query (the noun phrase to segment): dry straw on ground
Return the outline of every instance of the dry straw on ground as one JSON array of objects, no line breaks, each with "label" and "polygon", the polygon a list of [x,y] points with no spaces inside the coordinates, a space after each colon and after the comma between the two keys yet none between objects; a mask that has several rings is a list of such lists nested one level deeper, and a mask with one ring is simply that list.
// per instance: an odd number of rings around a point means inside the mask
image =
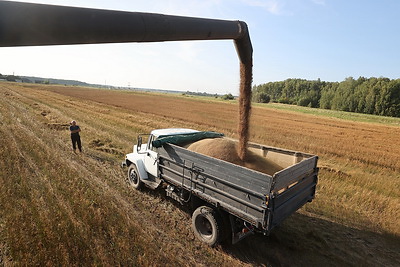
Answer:
[{"label": "dry straw on ground", "polygon": [[[236,114],[238,106],[225,102],[166,95],[60,86],[0,83],[0,132],[3,138],[0,144],[0,265],[67,265],[112,265],[179,266],[183,265],[204,266],[242,266],[247,264],[261,266],[400,266],[399,176],[400,162],[397,157],[400,153],[399,125],[372,124],[328,118],[317,115],[308,115],[269,108],[274,105],[252,107],[250,139],[257,143],[317,154],[320,158],[320,171],[316,199],[291,216],[269,236],[253,235],[235,245],[218,249],[209,249],[201,245],[194,237],[190,227],[190,216],[181,210],[159,192],[130,190],[124,182],[127,173],[119,168],[122,156],[89,147],[90,140],[112,140],[106,146],[120,148],[125,153],[131,152],[138,133],[144,133],[156,128],[182,127],[223,132],[229,137],[238,139]],[[72,118],[79,119],[83,131],[85,154],[77,156],[71,152],[69,132],[50,128],[45,124],[51,122],[66,123]],[[42,111],[51,111],[47,116],[41,115]]]}]

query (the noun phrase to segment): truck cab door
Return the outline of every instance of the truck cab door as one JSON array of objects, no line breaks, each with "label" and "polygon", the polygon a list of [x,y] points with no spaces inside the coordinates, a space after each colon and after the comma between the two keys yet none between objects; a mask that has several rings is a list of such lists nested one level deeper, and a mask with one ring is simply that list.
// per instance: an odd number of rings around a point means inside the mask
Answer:
[{"label": "truck cab door", "polygon": [[158,177],[158,154],[157,152],[152,149],[154,149],[152,145],[153,137],[154,136],[150,136],[149,140],[148,140],[146,152],[144,159],[144,164],[147,172],[153,176]]}]

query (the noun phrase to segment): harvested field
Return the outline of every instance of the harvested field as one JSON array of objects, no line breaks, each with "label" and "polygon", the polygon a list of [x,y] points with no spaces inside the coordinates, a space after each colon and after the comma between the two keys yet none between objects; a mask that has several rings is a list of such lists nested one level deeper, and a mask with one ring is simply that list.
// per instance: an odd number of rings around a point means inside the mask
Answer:
[{"label": "harvested field", "polygon": [[[119,166],[124,154],[130,152],[138,134],[148,132],[153,128],[184,127],[222,132],[237,140],[237,103],[195,99],[186,97],[145,93],[121,92],[74,87],[19,84],[0,82],[0,133],[2,137],[0,149],[0,265],[156,265],[179,266],[183,265],[224,266],[400,266],[400,163],[397,158],[400,153],[400,127],[349,121],[273,109],[268,106],[253,107],[249,140],[258,143],[316,154],[320,157],[320,173],[316,199],[289,218],[268,237],[253,235],[234,246],[226,245],[212,250],[196,240],[190,228],[190,215],[164,196],[162,191],[133,191],[124,183],[125,172]],[[84,153],[77,155],[71,152],[69,133],[65,125],[74,118],[81,127]]]},{"label": "harvested field", "polygon": [[[400,127],[394,127],[333,119],[309,115],[305,115],[265,108],[253,108],[251,119],[250,139],[252,142],[263,143],[273,146],[288,148],[301,151],[315,153],[322,158],[326,155],[330,158],[335,157],[344,158],[348,161],[358,164],[366,164],[372,167],[381,167],[396,170],[400,170],[400,163],[397,159],[397,155],[400,155],[400,146],[396,146]],[[152,94],[123,92],[116,94],[112,91],[104,90],[87,89],[83,88],[70,88],[65,91],[65,87],[49,86],[45,89],[47,90],[69,96],[123,108],[131,111],[180,120],[202,130],[212,130],[217,129],[228,136],[238,139],[236,128],[238,123],[236,115],[238,108],[236,104],[219,102],[216,106],[215,101],[200,101],[188,98],[165,95],[156,95]]]}]

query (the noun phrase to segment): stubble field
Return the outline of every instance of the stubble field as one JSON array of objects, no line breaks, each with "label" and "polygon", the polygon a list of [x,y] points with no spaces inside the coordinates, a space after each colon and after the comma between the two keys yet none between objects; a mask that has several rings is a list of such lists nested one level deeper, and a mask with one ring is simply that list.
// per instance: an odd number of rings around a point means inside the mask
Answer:
[{"label": "stubble field", "polygon": [[[223,132],[230,137],[236,138],[238,103],[169,95],[92,89],[75,87],[16,84],[1,82],[0,87],[0,133],[2,137],[0,151],[0,265],[176,265],[236,266],[243,265],[288,266],[396,266],[400,265],[400,151],[400,126],[358,122],[277,109],[270,105],[253,106],[249,141],[318,155],[320,171],[316,199],[289,218],[268,237],[253,235],[234,246],[227,245],[212,249],[203,245],[195,239],[190,228],[190,215],[164,196],[162,191],[133,191],[124,183],[125,171],[118,166],[125,154],[131,151],[137,135],[158,128],[183,127]],[[71,149],[67,124],[74,118],[82,129],[84,154],[74,154]]]}]

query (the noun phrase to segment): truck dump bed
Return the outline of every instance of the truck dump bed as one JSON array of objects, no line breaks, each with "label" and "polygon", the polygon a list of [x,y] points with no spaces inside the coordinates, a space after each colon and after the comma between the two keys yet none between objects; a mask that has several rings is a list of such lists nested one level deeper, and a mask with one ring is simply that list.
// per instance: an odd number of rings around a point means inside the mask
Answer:
[{"label": "truck dump bed", "polygon": [[157,149],[159,154],[159,169],[161,178],[176,186],[183,188],[192,194],[250,223],[266,234],[284,219],[314,198],[318,172],[317,163],[318,157],[313,155],[250,143],[249,150],[282,166],[282,170],[270,175],[191,151],[179,146],[171,144],[165,144]]}]

